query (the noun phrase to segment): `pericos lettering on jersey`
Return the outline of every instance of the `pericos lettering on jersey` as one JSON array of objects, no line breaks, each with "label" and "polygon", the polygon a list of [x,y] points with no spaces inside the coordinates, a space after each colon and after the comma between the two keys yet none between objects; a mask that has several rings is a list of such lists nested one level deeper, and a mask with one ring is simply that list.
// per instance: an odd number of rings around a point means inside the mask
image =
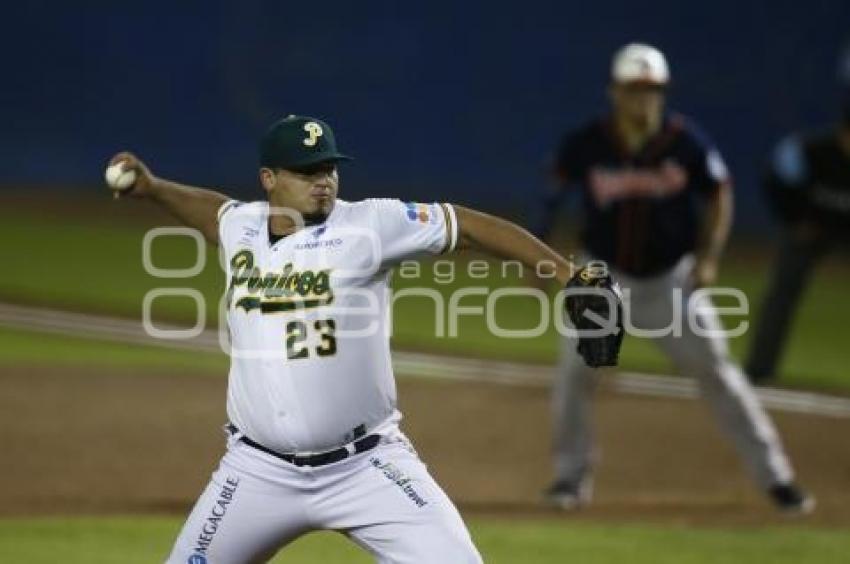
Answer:
[{"label": "pericos lettering on jersey", "polygon": [[238,288],[244,288],[248,295],[243,295],[235,302],[235,308],[241,307],[247,312],[258,308],[262,313],[273,313],[318,307],[333,303],[333,294],[330,283],[331,269],[297,271],[292,263],[288,263],[278,272],[263,273],[255,264],[255,259],[251,250],[243,250],[236,253],[230,261],[232,275],[228,286],[226,302],[229,309]]}]

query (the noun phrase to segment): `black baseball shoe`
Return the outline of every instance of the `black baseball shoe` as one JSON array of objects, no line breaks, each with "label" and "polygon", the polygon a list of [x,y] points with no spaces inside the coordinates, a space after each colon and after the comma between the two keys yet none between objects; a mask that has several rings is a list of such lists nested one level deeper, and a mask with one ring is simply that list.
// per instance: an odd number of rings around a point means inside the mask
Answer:
[{"label": "black baseball shoe", "polygon": [[815,509],[816,503],[815,498],[803,490],[797,485],[793,483],[775,485],[769,489],[768,493],[774,503],[779,510],[790,515],[805,515],[809,514]]},{"label": "black baseball shoe", "polygon": [[593,485],[592,478],[586,478],[577,482],[562,480],[555,481],[543,494],[545,503],[550,506],[567,511],[574,510],[590,503],[592,496]]}]

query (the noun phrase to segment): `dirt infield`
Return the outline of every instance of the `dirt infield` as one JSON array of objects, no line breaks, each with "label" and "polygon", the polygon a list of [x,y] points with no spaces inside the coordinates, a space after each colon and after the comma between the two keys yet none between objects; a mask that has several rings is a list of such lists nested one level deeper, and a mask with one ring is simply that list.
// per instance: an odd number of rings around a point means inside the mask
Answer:
[{"label": "dirt infield", "polygon": [[[225,379],[222,375],[68,369],[0,367],[0,437],[4,449],[0,461],[0,516],[132,512],[185,512],[203,486],[223,449]],[[627,397],[603,390],[598,401],[599,436],[604,450],[597,476],[596,504],[579,515],[593,519],[661,520],[688,523],[757,524],[781,520],[750,484],[733,451],[723,439],[700,401]],[[413,379],[399,381],[400,404],[406,416],[403,426],[438,480],[466,512],[547,518],[555,514],[539,505],[539,493],[549,480],[549,397],[546,389]],[[802,479],[818,495],[820,506],[811,523],[826,525],[850,525],[850,450],[845,439],[850,433],[850,420],[800,415],[774,414]]]}]

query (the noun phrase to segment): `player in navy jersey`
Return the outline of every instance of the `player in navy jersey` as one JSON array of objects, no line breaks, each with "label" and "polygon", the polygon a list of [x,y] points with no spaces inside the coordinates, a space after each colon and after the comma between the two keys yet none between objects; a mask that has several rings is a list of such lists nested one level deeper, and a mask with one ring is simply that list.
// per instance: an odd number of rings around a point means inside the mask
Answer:
[{"label": "player in navy jersey", "polygon": [[[738,366],[731,360],[718,318],[709,296],[694,295],[694,290],[714,283],[732,217],[732,183],[720,153],[688,118],[664,112],[669,73],[664,54],[649,45],[629,44],[614,56],[609,92],[612,108],[610,115],[594,120],[564,137],[554,157],[555,188],[544,201],[545,214],[537,234],[545,240],[550,235],[559,205],[568,188],[580,189],[584,218],[581,240],[584,258],[605,261],[623,289],[626,318],[632,333],[648,333],[683,375],[696,378],[724,430],[728,433],[757,482],[783,511],[809,512],[814,501],[795,484],[793,471],[774,427]],[[548,501],[567,510],[590,501],[594,452],[591,427],[591,399],[594,371],[575,359],[576,340],[566,336],[554,390],[555,482],[547,492]]]},{"label": "player in navy jersey", "polygon": [[[731,186],[721,156],[685,117],[676,114],[662,116],[655,133],[638,146],[622,137],[612,115],[595,120],[565,138],[556,156],[556,172],[562,184],[575,182],[581,185],[586,220],[582,236],[587,252],[634,276],[644,277],[666,272],[685,255],[695,250],[700,239],[699,206],[709,201],[725,232],[716,236],[718,240],[725,237]],[[699,257],[703,261],[700,282],[711,283],[716,272],[717,250],[705,247]],[[560,199],[564,191],[559,190],[550,196],[550,201]],[[548,213],[554,215],[558,205],[546,205]],[[700,242],[710,243],[714,234],[709,232]],[[547,232],[553,221],[548,219],[545,223]]]},{"label": "player in navy jersey", "polygon": [[823,258],[833,251],[848,247],[850,240],[850,45],[848,45],[838,67],[842,90],[841,120],[832,126],[818,131],[791,134],[779,142],[774,151],[764,181],[765,192],[782,228],[782,241],[779,248],[746,365],[752,381],[761,382],[776,378],[779,364],[797,307],[812,275]]}]

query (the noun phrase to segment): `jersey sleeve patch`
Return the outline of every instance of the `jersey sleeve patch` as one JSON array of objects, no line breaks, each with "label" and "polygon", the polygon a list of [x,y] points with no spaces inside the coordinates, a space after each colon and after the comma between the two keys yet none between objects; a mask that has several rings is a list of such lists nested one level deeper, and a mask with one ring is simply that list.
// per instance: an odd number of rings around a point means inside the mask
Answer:
[{"label": "jersey sleeve patch", "polygon": [[445,226],[445,243],[439,252],[441,254],[452,252],[457,246],[458,228],[457,221],[454,209],[450,204],[442,203],[433,203],[429,204],[414,202],[405,202],[405,207],[406,217],[410,222],[422,224],[429,224],[435,226],[442,224]]},{"label": "jersey sleeve patch", "polygon": [[434,203],[406,202],[394,199],[375,199],[367,201],[369,206],[374,212],[376,233],[380,242],[381,263],[385,265],[391,265],[424,253],[435,255],[454,249],[457,243],[457,220],[453,209],[447,204]]},{"label": "jersey sleeve patch", "polygon": [[439,218],[436,213],[433,205],[414,202],[405,202],[406,216],[409,221],[422,223],[425,224],[436,224],[439,222]]}]

